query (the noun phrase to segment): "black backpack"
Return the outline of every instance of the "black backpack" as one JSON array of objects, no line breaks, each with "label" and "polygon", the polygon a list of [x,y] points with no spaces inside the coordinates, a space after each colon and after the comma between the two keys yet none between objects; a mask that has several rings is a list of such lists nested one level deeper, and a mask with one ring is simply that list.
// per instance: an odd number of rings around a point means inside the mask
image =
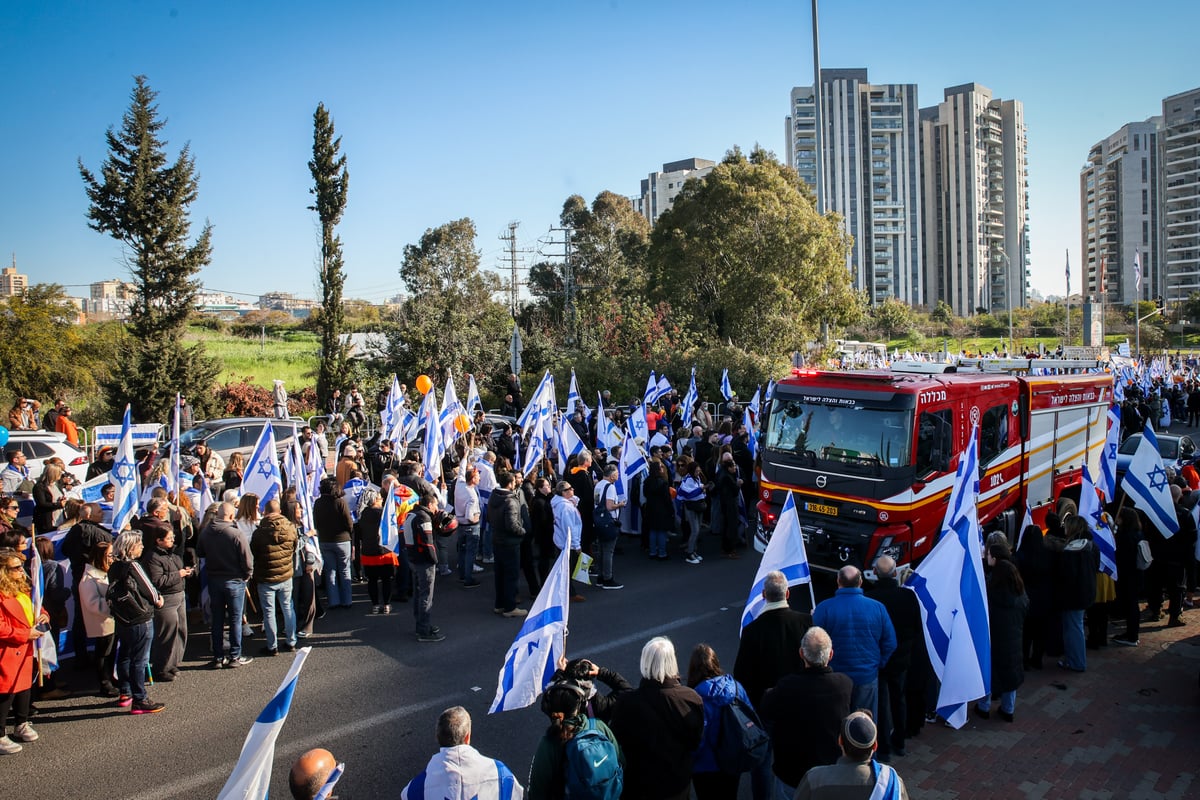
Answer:
[{"label": "black backpack", "polygon": [[735,697],[721,709],[719,729],[714,753],[719,771],[728,774],[738,774],[752,770],[763,762],[770,753],[770,739],[753,708]]},{"label": "black backpack", "polygon": [[144,597],[139,590],[134,572],[135,566],[130,562],[117,561],[109,569],[109,587],[105,597],[110,612],[116,621],[127,626],[141,623],[147,620],[153,613],[153,606],[150,600]]},{"label": "black backpack", "polygon": [[607,509],[606,499],[608,490],[611,488],[612,484],[605,480],[605,485],[596,504],[593,509],[593,521],[596,534],[600,540],[606,542],[614,540],[618,537],[620,530],[618,523]]}]

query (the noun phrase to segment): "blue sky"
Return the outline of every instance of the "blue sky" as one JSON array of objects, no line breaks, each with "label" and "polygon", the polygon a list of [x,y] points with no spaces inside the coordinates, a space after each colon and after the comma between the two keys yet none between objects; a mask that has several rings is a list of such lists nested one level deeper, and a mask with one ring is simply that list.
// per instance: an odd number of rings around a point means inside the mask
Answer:
[{"label": "blue sky", "polygon": [[[467,215],[476,222],[484,267],[499,267],[504,245],[496,237],[517,219],[519,247],[535,248],[572,192],[590,200],[603,189],[634,195],[642,178],[665,162],[694,156],[719,160],[730,147],[760,144],[782,155],[789,90],[812,81],[809,3],[591,0],[505,2],[219,2],[6,0],[0,20],[0,89],[6,119],[0,145],[0,264],[9,265],[12,252],[31,280],[72,286],[127,275],[117,243],[85,226],[86,200],[75,159],[96,171],[105,156],[104,133],[126,110],[134,74],[146,74],[158,96],[172,153],[189,141],[201,179],[192,218],[214,223],[214,260],[200,275],[206,288],[249,293],[280,289],[315,297],[318,227],[308,193],[313,110],[322,101],[332,113],[350,168],[349,203],[340,229],[348,272],[347,295],[378,302],[402,290],[397,272],[404,248],[429,228]],[[867,67],[874,82],[916,82],[922,107],[940,102],[944,87],[974,81],[1024,104],[1028,135],[1033,286],[1044,293],[1062,293],[1064,252],[1069,250],[1077,290],[1080,258],[1078,174],[1090,146],[1123,124],[1160,113],[1162,97],[1200,86],[1200,53],[1192,41],[1200,20],[1200,5],[1191,0],[1141,2],[1054,0],[984,3],[925,0],[906,4],[871,1],[826,3],[820,8],[823,67]]]}]

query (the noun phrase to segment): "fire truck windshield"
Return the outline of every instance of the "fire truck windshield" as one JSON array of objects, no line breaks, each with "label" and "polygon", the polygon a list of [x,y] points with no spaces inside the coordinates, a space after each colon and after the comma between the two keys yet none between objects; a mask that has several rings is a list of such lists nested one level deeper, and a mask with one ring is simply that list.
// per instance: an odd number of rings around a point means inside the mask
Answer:
[{"label": "fire truck windshield", "polygon": [[912,412],[902,409],[873,408],[850,402],[844,405],[831,404],[828,399],[820,403],[788,398],[778,398],[772,408],[765,438],[765,446],[768,450],[825,460],[888,467],[908,466],[911,462],[912,431],[911,426]]}]

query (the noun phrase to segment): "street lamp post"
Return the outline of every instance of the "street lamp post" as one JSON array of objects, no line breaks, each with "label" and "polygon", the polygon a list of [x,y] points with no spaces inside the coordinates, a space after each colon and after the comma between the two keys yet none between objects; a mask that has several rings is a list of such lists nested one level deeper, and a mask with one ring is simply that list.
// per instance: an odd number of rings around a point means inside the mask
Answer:
[{"label": "street lamp post", "polygon": [[1011,278],[1011,263],[1003,247],[997,245],[997,250],[1002,257],[1005,263],[1005,301],[1008,311],[1009,343],[1010,357],[1014,348],[1012,307],[1010,282]]}]

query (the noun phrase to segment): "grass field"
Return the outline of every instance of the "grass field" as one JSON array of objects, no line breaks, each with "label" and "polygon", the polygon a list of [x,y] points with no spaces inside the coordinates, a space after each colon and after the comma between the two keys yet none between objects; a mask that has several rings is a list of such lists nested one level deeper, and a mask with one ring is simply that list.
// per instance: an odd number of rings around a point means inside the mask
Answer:
[{"label": "grass field", "polygon": [[315,384],[315,375],[318,365],[319,341],[315,333],[307,331],[292,331],[281,337],[266,336],[265,340],[243,338],[192,327],[185,338],[191,341],[203,341],[209,355],[216,357],[223,366],[218,378],[219,384],[236,379],[244,379],[253,384],[270,388],[274,379],[282,379],[290,392]]}]

